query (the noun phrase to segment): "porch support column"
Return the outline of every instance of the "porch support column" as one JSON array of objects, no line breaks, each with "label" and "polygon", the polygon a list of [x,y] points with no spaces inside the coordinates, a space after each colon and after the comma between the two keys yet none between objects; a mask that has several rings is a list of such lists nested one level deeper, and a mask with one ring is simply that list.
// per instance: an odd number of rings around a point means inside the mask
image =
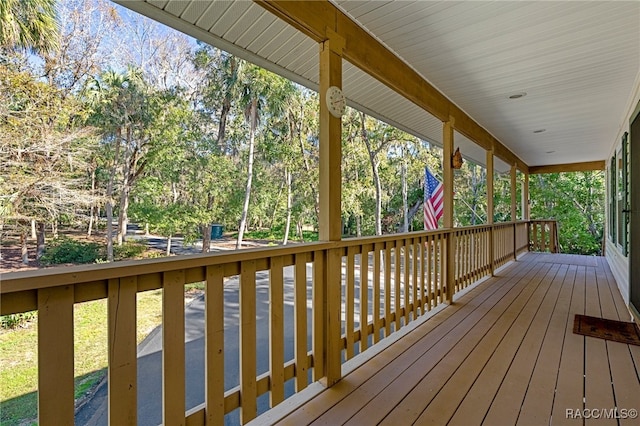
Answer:
[{"label": "porch support column", "polygon": [[524,180],[522,194],[522,220],[530,220],[529,195],[529,174],[525,172],[524,176]]},{"label": "porch support column", "polygon": [[320,44],[320,125],[319,158],[319,237],[320,241],[341,241],[342,228],[341,223],[341,118],[337,118],[331,115],[326,104],[326,92],[330,86],[342,87],[342,50],[344,46],[344,39],[334,33],[334,37]]},{"label": "porch support column", "polygon": [[512,164],[510,173],[511,183],[511,220],[513,224],[513,257],[515,261],[517,258],[517,253],[516,232],[517,234],[516,225],[516,219],[517,221],[516,212],[516,204],[517,182],[516,178],[517,174],[517,168],[516,164]]},{"label": "porch support column", "polygon": [[[487,224],[492,225],[494,222],[494,202],[493,198],[494,190],[494,159],[493,150],[488,150],[486,153],[486,162],[487,198]],[[491,275],[494,275],[494,238],[493,225],[489,231],[489,239],[488,256]]]},{"label": "porch support column", "polygon": [[443,179],[444,193],[443,220],[444,228],[448,228],[450,231],[447,238],[446,277],[446,303],[452,303],[455,283],[455,264],[454,262],[455,250],[453,226],[453,205],[454,199],[453,195],[454,185],[454,174],[452,166],[452,161],[454,142],[454,120],[451,116],[448,121],[443,123]]},{"label": "porch support column", "polygon": [[513,164],[510,171],[511,191],[511,221],[514,222],[517,220],[516,215],[516,205],[517,183],[516,177],[517,175],[517,169],[515,164]]},{"label": "porch support column", "polygon": [[[330,113],[326,104],[326,93],[330,86],[342,87],[342,53],[345,43],[344,38],[327,28],[328,39],[320,44],[320,85],[319,89],[320,115],[319,164],[319,240],[324,241],[340,241],[342,232],[341,217],[341,118],[336,118]],[[322,367],[325,377],[320,381],[326,386],[331,386],[341,379],[341,254],[339,249],[327,249],[322,252],[323,259],[320,263],[324,269],[321,280],[314,287],[314,306],[322,306],[322,315],[314,316],[313,330],[318,338],[314,340],[314,353],[318,352],[322,353]]]}]

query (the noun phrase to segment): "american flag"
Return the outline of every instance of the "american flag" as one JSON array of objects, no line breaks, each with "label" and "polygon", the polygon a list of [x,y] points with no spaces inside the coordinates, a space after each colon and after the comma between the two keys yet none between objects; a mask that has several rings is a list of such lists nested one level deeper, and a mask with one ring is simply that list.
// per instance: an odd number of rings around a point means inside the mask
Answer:
[{"label": "american flag", "polygon": [[443,214],[443,185],[430,172],[426,166],[425,169],[424,205],[424,230],[433,230],[438,228],[438,221]]}]

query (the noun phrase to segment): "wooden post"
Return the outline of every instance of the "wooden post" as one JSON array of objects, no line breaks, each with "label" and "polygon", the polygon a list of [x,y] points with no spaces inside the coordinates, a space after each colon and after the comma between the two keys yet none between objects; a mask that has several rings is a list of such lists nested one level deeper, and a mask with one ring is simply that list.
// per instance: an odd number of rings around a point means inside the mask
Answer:
[{"label": "wooden post", "polygon": [[527,221],[530,219],[529,198],[529,173],[524,173],[524,179],[522,195],[522,219]]},{"label": "wooden post", "polygon": [[[454,186],[454,174],[452,166],[452,159],[454,143],[454,121],[452,116],[448,121],[443,123],[443,171],[444,203],[443,220],[445,228],[453,229],[453,205],[454,199],[453,194]],[[455,280],[454,271],[454,263],[455,247],[454,240],[455,236],[453,232],[449,232],[446,237],[446,258],[445,287],[446,285],[445,301],[452,304]]]},{"label": "wooden post", "polygon": [[336,118],[330,113],[326,104],[326,92],[330,86],[342,87],[342,60],[341,55],[345,40],[336,36],[320,44],[320,120],[319,165],[319,237],[320,241],[336,241],[341,240],[341,118]]},{"label": "wooden post", "polygon": [[512,164],[510,172],[511,194],[511,221],[514,222],[517,220],[516,215],[516,204],[517,182],[516,178],[517,174],[516,164]]},{"label": "wooden post", "polygon": [[[319,170],[319,240],[324,241],[341,241],[341,119],[331,115],[326,104],[326,93],[330,86],[342,87],[342,53],[346,40],[327,28],[328,39],[320,43],[320,85],[319,89],[320,115]],[[322,350],[323,369],[325,376],[322,382],[327,386],[331,386],[341,379],[341,305],[341,256],[338,250],[328,250],[324,264],[325,270],[321,277],[322,298],[323,303],[322,322],[324,329],[316,332],[323,334],[325,340]]]},{"label": "wooden post", "polygon": [[511,187],[511,220],[513,224],[513,260],[517,259],[516,236],[516,223],[515,225],[517,219],[516,214],[516,204],[517,182],[516,178],[517,176],[517,171],[516,164],[512,164],[510,173]]},{"label": "wooden post", "polygon": [[73,321],[74,287],[70,286],[45,288],[37,291],[38,320],[38,420],[40,425],[74,424],[74,328]]},{"label": "wooden post", "polygon": [[162,359],[163,381],[162,397],[163,403],[163,424],[185,425],[185,377],[185,335],[184,296],[185,270],[180,270],[163,272],[163,287],[162,310],[163,314],[162,335],[163,344]]},{"label": "wooden post", "polygon": [[240,350],[240,386],[241,398],[240,421],[242,425],[257,417],[256,348],[256,260],[241,261],[240,270],[240,287],[239,291],[240,311],[240,330],[239,334]]},{"label": "wooden post", "polygon": [[109,347],[108,360],[108,418],[109,424],[136,424],[137,418],[137,354],[136,331],[136,309],[137,279],[135,276],[117,279],[109,279],[108,284],[108,341]]},{"label": "wooden post", "polygon": [[[205,302],[205,401],[206,405],[205,414],[205,425],[223,424],[224,420],[224,302],[224,265],[212,265],[206,267]],[[278,386],[272,384],[272,396],[274,392],[273,388]],[[272,340],[275,333],[270,332]]]},{"label": "wooden post", "polygon": [[487,182],[487,223],[492,226],[489,231],[488,246],[488,257],[491,275],[493,276],[494,272],[494,233],[493,229],[494,217],[494,202],[493,198],[494,192],[494,159],[493,150],[488,150],[486,153],[486,164],[487,172],[486,176]]}]

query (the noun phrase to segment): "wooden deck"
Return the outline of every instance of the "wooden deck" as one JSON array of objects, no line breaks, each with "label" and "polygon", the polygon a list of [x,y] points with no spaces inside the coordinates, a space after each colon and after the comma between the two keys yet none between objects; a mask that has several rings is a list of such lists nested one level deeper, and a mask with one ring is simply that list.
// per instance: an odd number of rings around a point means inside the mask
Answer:
[{"label": "wooden deck", "polygon": [[[575,313],[628,321],[630,317],[605,260],[601,258],[566,255],[529,253],[456,299],[454,304],[444,309],[344,377],[339,383],[305,402],[281,420],[281,424],[370,425],[377,424],[400,425],[541,425],[584,424],[583,418],[571,419],[581,414],[623,417],[627,419],[598,420],[598,424],[640,425],[639,420],[623,410],[640,409],[640,347],[572,334]],[[576,413],[578,409],[612,409],[616,407],[618,412],[595,411]]]}]

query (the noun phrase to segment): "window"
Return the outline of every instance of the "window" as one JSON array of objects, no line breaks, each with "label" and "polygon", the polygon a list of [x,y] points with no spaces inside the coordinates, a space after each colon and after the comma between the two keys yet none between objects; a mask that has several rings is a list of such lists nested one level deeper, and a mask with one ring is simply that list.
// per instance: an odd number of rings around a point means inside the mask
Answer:
[{"label": "window", "polygon": [[618,245],[625,256],[628,254],[629,236],[629,216],[627,212],[629,208],[630,196],[629,191],[630,187],[629,182],[630,177],[628,164],[629,160],[628,134],[626,132],[623,136],[620,148],[612,158],[609,169],[609,236],[612,242]]}]

